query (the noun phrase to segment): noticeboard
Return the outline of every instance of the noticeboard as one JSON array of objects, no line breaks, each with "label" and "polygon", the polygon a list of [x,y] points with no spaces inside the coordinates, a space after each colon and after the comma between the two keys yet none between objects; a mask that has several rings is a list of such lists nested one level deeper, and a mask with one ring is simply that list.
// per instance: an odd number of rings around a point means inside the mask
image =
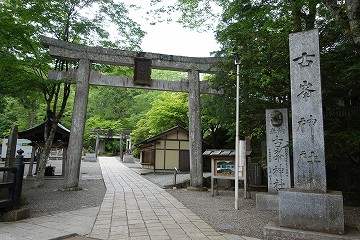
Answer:
[{"label": "noticeboard", "polygon": [[214,176],[222,176],[231,177],[235,177],[235,160],[223,159],[218,159],[214,160]]}]

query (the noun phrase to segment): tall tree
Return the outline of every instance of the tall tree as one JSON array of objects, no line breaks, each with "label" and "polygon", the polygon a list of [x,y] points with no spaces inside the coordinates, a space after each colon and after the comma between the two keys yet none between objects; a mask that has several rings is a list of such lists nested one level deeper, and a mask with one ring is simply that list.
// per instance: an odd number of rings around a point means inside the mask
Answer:
[{"label": "tall tree", "polygon": [[[9,39],[15,38],[17,42],[10,42],[9,46],[5,52],[19,60],[19,55],[28,61],[30,74],[21,76],[28,79],[32,76],[41,82],[41,87],[46,103],[46,114],[45,121],[47,122],[44,135],[45,145],[44,152],[39,164],[39,169],[36,180],[36,186],[43,186],[43,178],[47,161],[57,125],[64,113],[67,100],[70,93],[70,82],[45,81],[50,60],[45,54],[39,42],[39,38],[40,34],[46,34],[64,41],[101,46],[121,47],[125,49],[133,49],[138,47],[139,39],[145,34],[140,29],[138,25],[129,18],[127,6],[123,3],[116,3],[111,0],[57,0],[53,1],[37,0],[30,1],[14,0],[6,0],[1,3],[1,8],[2,14],[10,19],[11,24],[16,27],[17,32],[11,31],[5,31],[4,37],[7,33]],[[52,65],[54,70],[68,70],[71,68],[76,68],[77,63],[70,63],[66,61],[57,60]],[[109,41],[110,35],[106,29],[111,22],[117,30],[117,37],[113,41]]]},{"label": "tall tree", "polygon": [[335,1],[336,0],[322,0],[322,1],[330,12],[336,21],[343,22],[344,30],[349,32],[349,33],[352,38],[354,43],[360,45],[360,2],[357,0]]},{"label": "tall tree", "polygon": [[[228,61],[223,63],[222,70],[213,81],[214,86],[222,86],[225,90],[224,98],[228,104],[223,104],[219,101],[215,102],[220,109],[229,108],[223,114],[228,114],[225,121],[218,119],[221,125],[226,127],[234,134],[235,104],[235,89],[236,75],[232,57],[233,46],[241,55],[241,70],[240,74],[241,84],[241,132],[251,137],[255,141],[264,139],[265,122],[264,109],[272,108],[290,107],[289,62],[288,37],[289,33],[308,30],[314,28],[320,28],[320,37],[324,109],[342,108],[350,103],[354,106],[359,105],[359,87],[358,80],[360,76],[359,65],[359,0],[342,1],[328,0],[300,0],[282,1],[264,0],[260,1],[250,0],[237,0],[233,1],[223,0],[206,1],[202,0],[181,0],[172,8],[170,7],[166,10],[183,10],[182,20],[188,23],[196,22],[198,16],[201,21],[208,12],[208,8],[216,5],[222,8],[218,16],[219,22],[216,27],[216,38],[222,45],[222,50],[216,54],[228,56]],[[341,131],[341,139],[344,139],[344,125],[339,126],[340,118],[328,117],[325,121],[325,131]],[[358,129],[356,121],[349,121],[351,130]],[[204,8],[201,16],[193,14],[194,10],[186,9],[191,6],[199,13]],[[338,148],[330,146],[327,150],[327,155],[333,155],[332,150]],[[154,0],[158,4],[165,2],[160,0]],[[261,152],[259,147],[259,151],[254,150],[255,154]],[[189,27],[196,25],[184,24]],[[353,133],[350,137],[354,139]]]},{"label": "tall tree", "polygon": [[164,92],[155,99],[151,104],[151,108],[146,114],[146,116],[137,123],[136,130],[131,134],[135,142],[141,141],[147,138],[155,135],[161,132],[173,127],[177,125],[184,127],[188,127],[188,107],[187,94],[183,93],[176,93]]}]

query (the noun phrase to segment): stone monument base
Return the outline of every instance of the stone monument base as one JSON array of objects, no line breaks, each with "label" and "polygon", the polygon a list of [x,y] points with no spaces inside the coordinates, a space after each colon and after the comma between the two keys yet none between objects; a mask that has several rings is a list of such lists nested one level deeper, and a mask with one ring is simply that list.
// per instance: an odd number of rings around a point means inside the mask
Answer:
[{"label": "stone monument base", "polygon": [[256,209],[259,210],[265,210],[278,211],[279,209],[279,195],[277,194],[273,194],[265,192],[261,193],[257,193],[256,196]]},{"label": "stone monument base", "polygon": [[129,155],[124,155],[123,158],[123,162],[128,163],[135,163],[134,158],[135,157],[131,154],[127,154]]},{"label": "stone monument base", "polygon": [[343,201],[342,193],[338,191],[329,191],[326,193],[319,193],[303,192],[293,189],[284,189],[279,191],[279,224],[281,227],[328,233],[337,234],[344,234],[344,224]]},{"label": "stone monument base", "polygon": [[277,219],[268,223],[264,228],[264,239],[269,240],[302,240],[306,239],[307,240],[356,240],[360,239],[360,232],[353,229],[346,229],[346,234],[342,235],[326,233],[310,231],[280,227]]}]

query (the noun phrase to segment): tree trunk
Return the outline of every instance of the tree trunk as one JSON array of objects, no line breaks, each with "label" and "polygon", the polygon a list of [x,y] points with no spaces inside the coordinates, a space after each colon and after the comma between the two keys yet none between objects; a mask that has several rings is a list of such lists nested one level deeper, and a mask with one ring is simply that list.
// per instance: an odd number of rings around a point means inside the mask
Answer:
[{"label": "tree trunk", "polygon": [[[316,0],[310,0],[305,3],[305,2],[297,0],[291,0],[292,7],[293,27],[295,32],[299,32],[313,29],[315,25],[316,9],[318,8],[316,8],[318,1]],[[302,10],[305,5],[308,9],[308,13],[303,12]]]},{"label": "tree trunk", "polygon": [[37,113],[37,109],[35,107],[31,107],[33,108],[29,109],[28,114],[28,124],[30,128],[34,126],[36,122]]},{"label": "tree trunk", "polygon": [[337,20],[341,20],[347,23],[345,28],[349,28],[353,41],[356,44],[360,44],[360,4],[359,0],[347,0],[345,1],[346,9],[346,14],[342,7],[342,5],[340,5],[334,0],[323,0],[323,2],[327,8],[334,17]]},{"label": "tree trunk", "polygon": [[347,0],[345,1],[347,10],[347,15],[351,32],[354,43],[359,44],[360,44],[360,4],[359,0]]},{"label": "tree trunk", "polygon": [[[48,128],[49,127],[45,127],[45,131],[44,135],[45,139],[44,151],[41,157],[38,161],[39,168],[38,169],[36,177],[35,186],[36,187],[42,187],[44,184],[44,178],[47,161],[49,157],[51,150],[52,143],[54,138],[57,127],[58,121],[53,120],[48,122],[49,124],[51,123],[50,127],[50,131],[48,131],[47,132]],[[44,125],[47,126],[48,124]],[[49,132],[48,136],[47,134]]]},{"label": "tree trunk", "polygon": [[301,7],[299,3],[299,1],[293,0],[291,0],[292,8],[293,27],[293,28],[295,32],[299,32],[302,31],[301,16],[302,16],[301,11]]},{"label": "tree trunk", "polygon": [[316,0],[310,0],[308,6],[309,12],[305,17],[306,26],[306,30],[310,30],[314,28],[315,26],[315,22],[317,10],[317,6],[316,8],[318,1]]}]

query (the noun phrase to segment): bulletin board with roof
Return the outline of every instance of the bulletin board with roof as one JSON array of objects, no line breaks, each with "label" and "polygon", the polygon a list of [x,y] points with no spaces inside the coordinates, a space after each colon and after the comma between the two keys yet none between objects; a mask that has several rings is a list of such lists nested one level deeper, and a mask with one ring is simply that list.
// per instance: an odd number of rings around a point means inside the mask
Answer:
[{"label": "bulletin board with roof", "polygon": [[[203,156],[211,156],[211,193],[213,197],[215,195],[214,188],[217,188],[217,180],[222,179],[235,180],[235,150],[227,149],[207,149],[203,154]],[[244,180],[245,176],[244,172],[245,166],[239,166],[239,180]],[[248,157],[250,155],[250,151],[245,153]]]}]

